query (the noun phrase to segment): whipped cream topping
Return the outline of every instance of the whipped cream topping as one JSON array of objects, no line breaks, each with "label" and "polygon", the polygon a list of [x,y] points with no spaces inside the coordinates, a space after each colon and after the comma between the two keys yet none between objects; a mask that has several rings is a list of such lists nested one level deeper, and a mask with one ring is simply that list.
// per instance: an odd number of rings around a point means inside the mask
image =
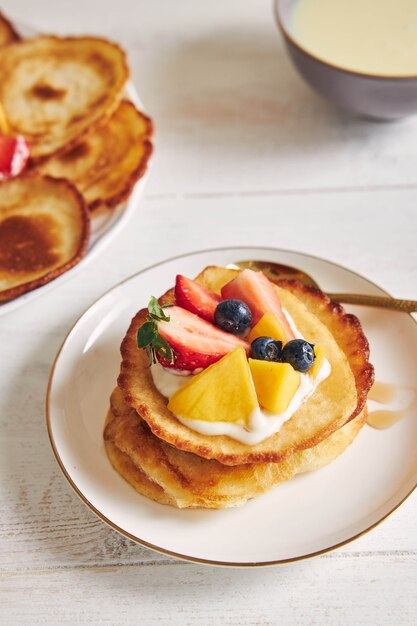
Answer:
[{"label": "whipped cream topping", "polygon": [[[261,442],[279,431],[282,426],[314,392],[318,385],[331,374],[331,365],[325,358],[323,363],[315,379],[308,373],[300,373],[300,384],[289,405],[283,413],[277,414],[270,413],[258,406],[249,417],[248,424],[241,424],[237,422],[213,421],[193,420],[176,415],[177,419],[190,429],[209,436],[225,435],[247,445],[253,445]],[[190,376],[196,375],[199,371],[187,372],[165,368],[158,363],[151,365],[151,374],[155,385],[159,392],[167,398],[169,398],[188,381]],[[283,311],[296,337],[303,338],[286,310]]]}]

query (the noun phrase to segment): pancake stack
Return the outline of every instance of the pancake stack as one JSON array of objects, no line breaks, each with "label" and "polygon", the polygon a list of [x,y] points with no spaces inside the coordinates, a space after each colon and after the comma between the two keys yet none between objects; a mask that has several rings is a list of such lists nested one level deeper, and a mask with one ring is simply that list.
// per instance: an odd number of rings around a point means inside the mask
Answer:
[{"label": "pancake stack", "polygon": [[[239,505],[300,473],[320,468],[340,455],[358,434],[366,419],[366,397],[373,380],[373,369],[369,362],[368,343],[357,318],[344,312],[341,306],[332,302],[321,292],[293,281],[279,281],[276,287],[283,305],[290,314],[301,333],[311,341],[325,347],[326,356],[331,363],[331,373],[303,403],[277,433],[256,445],[247,445],[224,435],[210,436],[202,434],[184,425],[167,408],[168,400],[155,388],[145,351],[138,349],[136,335],[146,318],[146,311],[142,310],[134,317],[121,346],[122,362],[117,387],[112,394],[104,431],[105,447],[112,465],[139,493],[158,502],[182,508],[199,507],[219,509]],[[218,294],[223,285],[230,281],[239,271],[209,266],[194,280]],[[174,302],[174,295],[172,289],[159,299],[161,303]]]},{"label": "pancake stack", "polygon": [[[0,15],[0,232],[11,234],[8,241],[6,266],[0,259],[0,301],[4,302],[44,284],[72,267],[86,253],[89,233],[94,230],[93,216],[113,209],[128,198],[135,184],[145,173],[152,150],[152,121],[125,98],[129,70],[125,53],[117,44],[98,37],[66,37],[42,36],[22,40],[7,19]],[[44,247],[39,237],[35,240],[34,221],[38,221],[39,211],[52,213],[56,204],[56,188],[50,179],[66,180],[64,195],[79,196],[79,203],[85,210],[83,220],[89,222],[81,233],[76,220],[55,220],[53,239],[63,248],[70,239],[72,243],[63,256],[61,248],[55,258],[61,262],[58,268],[48,261],[48,246]],[[37,261],[30,265],[28,256],[24,271],[20,270],[20,250],[38,248]],[[12,188],[20,221],[10,220],[10,203],[5,200]],[[15,137],[30,155],[29,163],[13,143]],[[27,219],[27,227],[19,227]]]}]

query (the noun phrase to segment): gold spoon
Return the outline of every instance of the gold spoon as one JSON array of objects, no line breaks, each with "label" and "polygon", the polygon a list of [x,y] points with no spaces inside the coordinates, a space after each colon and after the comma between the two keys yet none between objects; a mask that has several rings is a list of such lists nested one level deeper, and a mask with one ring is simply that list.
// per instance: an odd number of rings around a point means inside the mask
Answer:
[{"label": "gold spoon", "polygon": [[[410,313],[417,312],[417,301],[370,295],[339,293],[327,293],[328,297],[333,301],[338,302],[382,308]],[[270,280],[275,281],[279,279],[284,279],[297,280],[304,284],[320,288],[316,281],[305,272],[291,266],[271,262],[252,260],[247,260],[234,263],[239,269],[252,269],[258,271],[262,271]]]}]

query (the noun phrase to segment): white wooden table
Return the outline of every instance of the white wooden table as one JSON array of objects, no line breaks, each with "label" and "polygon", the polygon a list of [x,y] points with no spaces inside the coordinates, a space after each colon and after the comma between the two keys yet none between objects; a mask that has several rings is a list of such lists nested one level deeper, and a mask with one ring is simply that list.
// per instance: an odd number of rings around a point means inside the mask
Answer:
[{"label": "white wooden table", "polygon": [[59,289],[0,319],[0,624],[224,624],[228,625],[305,624],[416,624],[417,522],[415,495],[372,532],[343,548],[314,559],[273,568],[242,570],[213,568],[177,561],[144,548],[118,535],[90,512],[71,490],[58,467],[49,444],[44,417],[45,390],[52,361],[66,332],[78,317],[104,291],[136,271],[169,256],[209,247],[249,244],[282,247],[323,256],[365,275],[396,296],[416,297],[417,271],[417,117],[393,124],[377,124],[354,119],[324,103],[305,86],[288,61],[275,28],[270,0],[196,2],[160,0],[72,0],[68,2],[4,0],[1,7],[12,18],[49,32],[103,34],[120,41],[129,51],[134,81],[156,125],[156,150],[146,194],[131,223],[98,259]]}]

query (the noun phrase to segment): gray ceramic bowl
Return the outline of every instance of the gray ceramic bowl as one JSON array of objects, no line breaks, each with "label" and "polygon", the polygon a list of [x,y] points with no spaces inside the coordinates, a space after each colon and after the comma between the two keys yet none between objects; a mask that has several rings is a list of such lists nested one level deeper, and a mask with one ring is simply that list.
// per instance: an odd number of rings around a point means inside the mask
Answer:
[{"label": "gray ceramic bowl", "polygon": [[278,25],[284,37],[291,59],[302,76],[318,93],[330,101],[350,111],[360,115],[376,119],[387,120],[399,118],[417,113],[417,76],[382,76],[363,73],[347,70],[322,60],[303,49],[302,45],[296,41],[291,33],[290,18],[293,6],[297,0],[275,0],[275,14]]}]

